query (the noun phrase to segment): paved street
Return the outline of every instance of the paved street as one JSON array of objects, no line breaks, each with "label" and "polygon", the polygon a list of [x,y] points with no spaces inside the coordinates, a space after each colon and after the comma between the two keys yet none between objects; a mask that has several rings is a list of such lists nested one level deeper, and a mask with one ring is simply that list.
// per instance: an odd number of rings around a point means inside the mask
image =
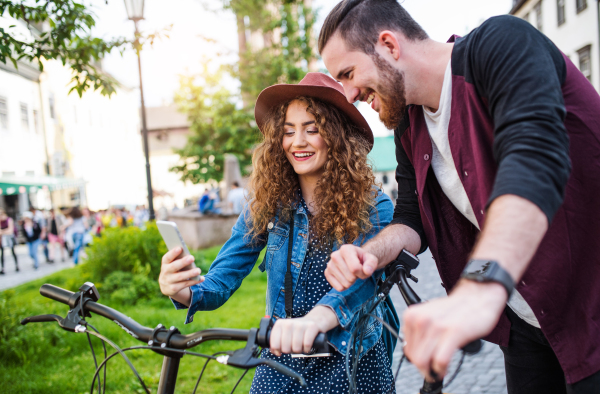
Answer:
[{"label": "paved street", "polygon": [[42,248],[39,249],[39,266],[38,270],[34,270],[33,265],[33,261],[28,253],[27,245],[19,245],[14,248],[19,262],[19,272],[15,272],[15,266],[13,257],[9,248],[5,248],[4,253],[4,267],[5,275],[0,275],[0,291],[46,276],[54,272],[67,268],[73,267],[72,261],[65,252],[67,259],[65,262],[59,260],[51,264],[46,263],[45,256],[43,255]]},{"label": "paved street", "polygon": [[[444,389],[444,393],[461,394],[481,393],[500,394],[507,393],[503,358],[502,353],[498,346],[484,341],[484,346],[481,352],[475,356],[466,356],[459,373],[455,380],[448,388]],[[427,251],[420,256],[420,266],[413,273],[420,281],[416,284],[411,281],[411,286],[423,300],[445,295],[445,290],[441,285],[441,281],[431,254]],[[404,361],[396,385],[398,394],[413,394],[418,393],[424,380],[415,367]],[[406,307],[398,289],[395,287],[391,295],[399,316],[401,316]],[[394,358],[394,374],[401,355],[398,346]],[[450,370],[453,371],[460,357],[456,355]]]}]

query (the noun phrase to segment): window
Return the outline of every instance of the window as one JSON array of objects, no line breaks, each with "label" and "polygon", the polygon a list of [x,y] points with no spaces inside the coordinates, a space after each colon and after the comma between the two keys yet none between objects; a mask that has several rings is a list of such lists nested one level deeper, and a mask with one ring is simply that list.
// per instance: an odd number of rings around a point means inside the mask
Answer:
[{"label": "window", "polygon": [[534,10],[536,17],[536,26],[539,31],[543,31],[542,12],[542,1],[540,1],[534,6]]},{"label": "window", "polygon": [[37,134],[39,134],[39,114],[37,110],[33,110],[34,131]]},{"label": "window", "polygon": [[387,175],[383,175],[382,179],[382,183],[385,185],[389,184],[388,183],[388,177]]},{"label": "window", "polygon": [[587,0],[576,0],[576,12],[579,13],[586,9],[587,7]]},{"label": "window", "polygon": [[557,0],[557,18],[558,26],[560,26],[565,23],[566,19],[565,14],[565,0]]},{"label": "window", "polygon": [[591,82],[591,45],[588,45],[583,48],[577,51],[579,56],[579,68],[583,75]]},{"label": "window", "polygon": [[8,111],[7,102],[6,98],[0,97],[0,128],[4,130],[8,130]]},{"label": "window", "polygon": [[20,106],[21,120],[21,126],[24,131],[29,131],[29,124],[28,109],[27,104],[22,103]]}]

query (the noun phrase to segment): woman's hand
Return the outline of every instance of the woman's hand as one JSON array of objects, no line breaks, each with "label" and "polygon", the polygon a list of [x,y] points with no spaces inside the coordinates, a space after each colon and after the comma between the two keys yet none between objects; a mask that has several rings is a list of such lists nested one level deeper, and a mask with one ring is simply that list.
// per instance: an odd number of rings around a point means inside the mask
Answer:
[{"label": "woman's hand", "polygon": [[339,323],[336,315],[329,307],[323,306],[317,306],[305,316],[300,318],[284,319],[280,319],[276,321],[271,332],[270,343],[270,352],[280,357],[282,353],[309,353],[313,346],[313,343],[317,335],[321,332],[326,332],[336,327]]},{"label": "woman's hand", "polygon": [[182,252],[182,247],[177,247],[165,254],[161,261],[161,271],[159,277],[159,283],[161,291],[164,295],[168,296],[183,304],[189,306],[191,299],[191,291],[189,287],[204,281],[204,277],[200,277],[199,281],[188,279],[201,274],[200,268],[194,268],[190,270],[181,271],[181,269],[192,264],[194,260],[194,256],[188,256],[175,260]]}]

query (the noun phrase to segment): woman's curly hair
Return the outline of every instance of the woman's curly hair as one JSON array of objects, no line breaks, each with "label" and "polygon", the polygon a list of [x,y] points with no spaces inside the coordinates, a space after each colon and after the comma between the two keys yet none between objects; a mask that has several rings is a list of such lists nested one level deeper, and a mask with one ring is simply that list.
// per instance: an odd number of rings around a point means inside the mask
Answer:
[{"label": "woman's curly hair", "polygon": [[370,213],[375,204],[375,178],[367,157],[370,147],[369,143],[358,129],[343,112],[333,106],[310,97],[298,97],[272,109],[263,125],[264,140],[256,147],[253,156],[253,170],[250,181],[251,198],[249,205],[250,220],[249,225],[253,239],[266,233],[268,224],[278,212],[283,220],[288,220],[292,208],[297,199],[297,192],[300,187],[298,177],[287,158],[282,145],[284,133],[284,124],[288,107],[292,101],[301,101],[307,105],[307,112],[314,116],[319,133],[328,146],[327,157],[323,173],[317,184],[314,197],[314,204],[318,207],[318,211],[312,219],[311,223],[320,243],[328,244],[334,241],[341,243],[354,242],[359,236],[371,230]]}]

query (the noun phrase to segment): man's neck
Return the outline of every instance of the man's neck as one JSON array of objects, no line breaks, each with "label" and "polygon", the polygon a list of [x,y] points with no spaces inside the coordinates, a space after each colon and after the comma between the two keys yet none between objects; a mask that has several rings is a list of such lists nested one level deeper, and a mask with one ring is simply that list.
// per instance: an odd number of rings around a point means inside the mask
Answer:
[{"label": "man's neck", "polygon": [[409,88],[413,92],[412,97],[408,97],[409,104],[424,105],[434,112],[439,108],[441,93],[443,85],[446,68],[451,58],[454,43],[443,43],[428,39],[420,43],[414,48],[415,50],[412,55],[412,73],[414,77]]}]

